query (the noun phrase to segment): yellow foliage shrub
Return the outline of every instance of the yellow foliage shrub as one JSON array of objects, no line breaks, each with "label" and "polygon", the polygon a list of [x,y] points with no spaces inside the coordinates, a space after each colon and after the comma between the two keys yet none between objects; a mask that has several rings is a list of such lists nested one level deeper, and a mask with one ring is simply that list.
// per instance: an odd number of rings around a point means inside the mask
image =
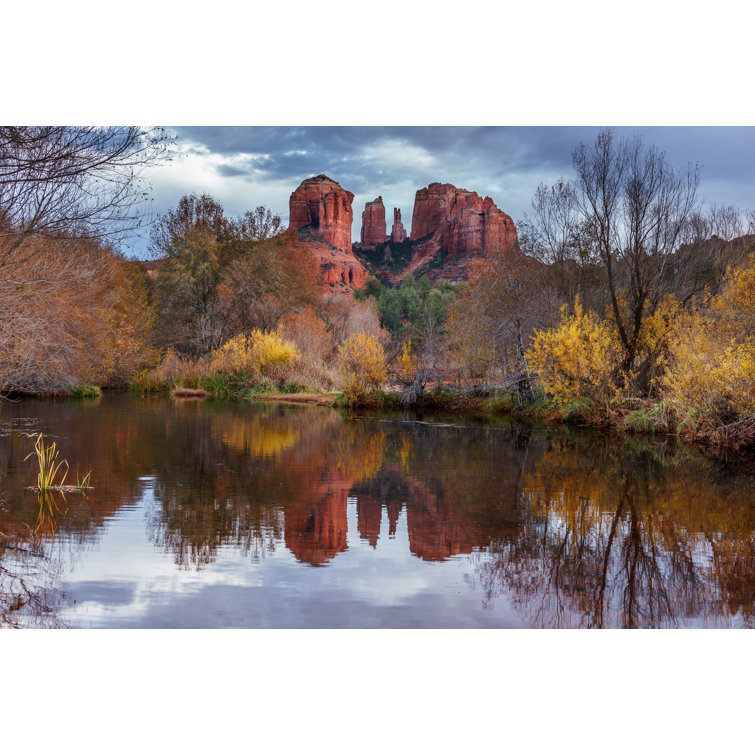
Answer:
[{"label": "yellow foliage shrub", "polygon": [[405,343],[400,354],[397,358],[397,373],[400,380],[408,381],[412,380],[417,370],[416,360],[412,354],[412,350],[411,337]]},{"label": "yellow foliage shrub", "polygon": [[610,323],[599,319],[592,311],[584,312],[578,297],[575,302],[573,315],[568,315],[566,307],[562,308],[562,320],[557,328],[546,331],[536,331],[533,343],[526,356],[531,368],[537,375],[544,389],[558,403],[565,406],[576,399],[589,399],[606,408],[618,394],[617,376],[622,357],[622,351],[618,337]]},{"label": "yellow foliage shrub", "polygon": [[[668,364],[669,341],[682,307],[681,302],[672,295],[668,295],[661,300],[655,310],[643,318],[635,351],[635,370],[627,377],[630,383],[639,381],[641,394],[657,395],[660,381]],[[629,321],[628,314],[623,321]]]},{"label": "yellow foliage shrub", "polygon": [[687,406],[726,402],[735,414],[744,415],[755,411],[755,255],[751,255],[747,266],[730,272],[723,292],[711,301],[704,311],[697,310],[678,318],[670,345],[670,365],[662,381],[664,392],[667,396]]},{"label": "yellow foliage shrub", "polygon": [[222,373],[247,373],[254,376],[271,376],[282,369],[292,365],[300,359],[300,353],[296,345],[284,339],[275,332],[266,332],[255,329],[248,334],[240,334],[232,338],[213,352],[210,366],[212,371]]},{"label": "yellow foliage shrub", "polygon": [[678,318],[671,338],[669,364],[662,381],[663,392],[684,418],[684,434],[690,437],[705,437],[737,447],[755,444],[755,305],[755,255],[751,255],[746,265],[738,269],[728,271],[722,291],[702,308]]},{"label": "yellow foliage shrub", "polygon": [[348,401],[354,403],[365,397],[369,391],[378,389],[385,381],[387,374],[385,353],[383,347],[374,336],[361,333],[357,335],[352,335],[339,347],[340,365],[340,370],[343,381],[343,391]]},{"label": "yellow foliage shrub", "polygon": [[743,267],[728,271],[723,290],[720,295],[716,297],[710,302],[709,315],[717,330],[724,335],[736,339],[740,342],[751,341],[755,338],[755,293],[755,254],[751,254]]}]

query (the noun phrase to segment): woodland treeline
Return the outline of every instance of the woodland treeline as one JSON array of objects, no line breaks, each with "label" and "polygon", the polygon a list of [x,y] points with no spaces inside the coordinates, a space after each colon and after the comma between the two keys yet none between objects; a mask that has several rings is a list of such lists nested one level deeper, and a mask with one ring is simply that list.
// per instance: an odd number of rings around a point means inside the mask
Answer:
[{"label": "woodland treeline", "polygon": [[[163,217],[151,218],[144,170],[170,158],[170,140],[163,131],[125,128],[0,128],[0,387],[4,392],[61,393],[78,385],[133,386],[144,392],[194,387],[218,396],[240,396],[267,391],[342,391],[351,403],[374,399],[374,391],[394,388],[406,405],[454,394],[486,396],[488,409],[542,411],[568,420],[609,423],[632,431],[657,430],[741,445],[755,442],[755,212],[700,202],[698,166],[672,166],[657,148],[604,130],[591,145],[579,145],[572,154],[572,175],[536,190],[531,211],[518,224],[522,254],[503,251],[481,260],[468,283],[406,279],[394,289],[373,280],[354,296],[320,286],[313,261],[276,215],[261,205],[233,219],[212,196],[188,195]],[[152,263],[136,263],[118,252],[126,235],[149,224]]]}]

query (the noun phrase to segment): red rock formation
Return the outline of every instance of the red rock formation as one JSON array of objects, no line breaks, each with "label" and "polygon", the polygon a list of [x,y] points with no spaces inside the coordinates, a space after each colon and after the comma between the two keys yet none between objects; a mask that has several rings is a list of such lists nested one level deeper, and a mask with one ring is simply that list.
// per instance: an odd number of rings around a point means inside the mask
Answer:
[{"label": "red rock formation", "polygon": [[336,182],[322,174],[315,177],[304,180],[291,195],[289,205],[289,227],[295,230],[308,227],[314,236],[340,249],[351,251],[351,229],[353,217],[352,206],[354,195],[344,189]]},{"label": "red rock formation", "polygon": [[399,208],[394,208],[394,218],[390,240],[396,243],[400,243],[406,240],[407,236],[401,220],[401,212]]},{"label": "red rock formation", "polygon": [[368,273],[352,253],[351,236],[353,194],[345,190],[336,182],[323,174],[303,181],[290,198],[289,228],[298,235],[299,241],[316,260],[319,265],[321,278],[324,284],[363,288],[366,284]]},{"label": "red rock formation", "polygon": [[368,276],[367,270],[351,251],[340,249],[335,250],[324,242],[301,241],[301,245],[319,264],[320,277],[323,283],[329,286],[342,284],[352,288],[363,288],[366,284]]},{"label": "red rock formation", "polygon": [[361,245],[374,248],[377,244],[381,244],[387,240],[386,229],[385,208],[381,196],[371,202],[367,202],[362,216]]},{"label": "red rock formation", "polygon": [[518,250],[517,232],[512,219],[498,208],[490,197],[481,198],[478,194],[446,184],[434,183],[417,191],[412,219],[411,238],[417,240],[430,235],[434,247],[446,254],[449,262],[472,255],[482,256],[488,251],[505,249]]}]

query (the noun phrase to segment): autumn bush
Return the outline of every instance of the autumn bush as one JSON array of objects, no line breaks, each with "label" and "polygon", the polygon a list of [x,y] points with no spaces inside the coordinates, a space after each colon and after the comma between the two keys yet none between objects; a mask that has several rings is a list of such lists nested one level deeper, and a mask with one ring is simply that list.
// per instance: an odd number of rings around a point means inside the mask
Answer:
[{"label": "autumn bush", "polygon": [[755,357],[752,344],[743,343],[721,338],[713,321],[698,311],[683,317],[677,325],[671,343],[671,364],[663,379],[663,388],[666,395],[681,403],[702,405],[723,401],[728,402],[742,411],[755,410]]},{"label": "autumn bush", "polygon": [[585,311],[577,297],[572,315],[565,306],[562,312],[562,320],[555,328],[545,331],[536,331],[532,345],[526,355],[528,363],[544,389],[560,407],[566,409],[576,401],[586,400],[605,410],[610,408],[621,392],[620,369],[622,355],[621,346],[616,334],[609,321],[602,320],[594,312]]},{"label": "autumn bush", "polygon": [[34,393],[65,391],[80,385],[125,385],[142,369],[156,361],[156,354],[150,343],[153,315],[142,274],[134,264],[120,257],[108,246],[93,240],[77,238],[62,239],[28,238],[13,254],[9,251],[8,240],[0,236],[0,257],[7,257],[0,283],[0,390]]},{"label": "autumn bush", "polygon": [[412,351],[412,339],[410,338],[403,344],[401,352],[396,358],[396,377],[403,382],[408,382],[412,381],[417,371],[418,366],[416,357]]},{"label": "autumn bush", "polygon": [[139,394],[153,393],[167,394],[178,388],[203,389],[216,398],[241,397],[249,393],[258,394],[275,392],[292,393],[307,391],[331,391],[340,386],[341,377],[332,359],[324,360],[302,353],[297,344],[277,332],[253,331],[235,336],[210,353],[208,358],[188,359],[171,349],[167,350],[157,367],[142,372],[134,379],[132,387]]},{"label": "autumn bush", "polygon": [[537,331],[526,359],[542,387],[565,417],[590,415],[590,408],[632,432],[676,433],[690,439],[705,439],[737,446],[755,443],[755,255],[751,255],[746,265],[728,271],[718,294],[686,307],[675,297],[667,295],[641,324],[633,367],[627,371],[621,346],[611,315],[602,320],[596,313],[584,310],[577,298],[571,315],[564,307],[560,323],[549,331]]},{"label": "autumn bush", "polygon": [[707,435],[726,425],[741,421],[755,414],[755,255],[751,255],[746,266],[729,272],[724,282],[722,293],[702,306],[677,318],[669,345],[669,365],[662,379],[663,395],[673,401],[686,421],[683,428],[690,435]]},{"label": "autumn bush", "polygon": [[383,347],[374,335],[361,334],[351,335],[339,348],[339,358],[343,392],[346,403],[353,405],[362,402],[370,392],[379,389],[386,379],[387,375],[386,355]]},{"label": "autumn bush", "polygon": [[240,334],[230,339],[217,349],[213,350],[210,362],[210,371],[224,374],[233,374],[254,379],[265,377],[276,379],[284,379],[286,369],[300,360],[301,354],[297,346],[274,332],[267,332],[254,329],[248,334]]},{"label": "autumn bush", "polygon": [[310,306],[300,311],[288,313],[280,319],[277,330],[282,337],[295,344],[300,351],[303,359],[309,363],[315,363],[324,364],[331,360],[335,347],[333,335],[328,329],[326,323],[320,318]]},{"label": "autumn bush", "polygon": [[336,344],[343,344],[350,336],[364,333],[372,336],[381,343],[386,343],[390,337],[389,333],[381,327],[377,304],[372,297],[364,301],[359,301],[351,297],[338,294],[328,294],[323,296],[317,310],[318,315],[326,325]]},{"label": "autumn bush", "polygon": [[204,388],[203,384],[211,374],[208,363],[203,360],[193,360],[183,357],[173,349],[168,348],[159,362],[154,368],[142,370],[132,381],[131,388],[134,392],[141,394],[152,394],[169,393],[176,388],[188,388],[195,389]]}]

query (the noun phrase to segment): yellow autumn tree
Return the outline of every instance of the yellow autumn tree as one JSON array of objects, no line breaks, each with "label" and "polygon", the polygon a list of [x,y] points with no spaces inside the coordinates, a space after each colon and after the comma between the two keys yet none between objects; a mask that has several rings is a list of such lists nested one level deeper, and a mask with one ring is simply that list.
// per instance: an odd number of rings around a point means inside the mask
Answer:
[{"label": "yellow autumn tree", "polygon": [[410,337],[404,344],[400,355],[396,358],[397,366],[397,375],[400,380],[405,381],[411,381],[416,373],[417,369],[417,361],[412,352],[412,342]]},{"label": "yellow autumn tree", "polygon": [[340,369],[343,382],[343,392],[348,403],[354,404],[365,398],[370,391],[376,390],[385,382],[387,374],[385,351],[375,336],[360,333],[353,334],[339,347]]}]

